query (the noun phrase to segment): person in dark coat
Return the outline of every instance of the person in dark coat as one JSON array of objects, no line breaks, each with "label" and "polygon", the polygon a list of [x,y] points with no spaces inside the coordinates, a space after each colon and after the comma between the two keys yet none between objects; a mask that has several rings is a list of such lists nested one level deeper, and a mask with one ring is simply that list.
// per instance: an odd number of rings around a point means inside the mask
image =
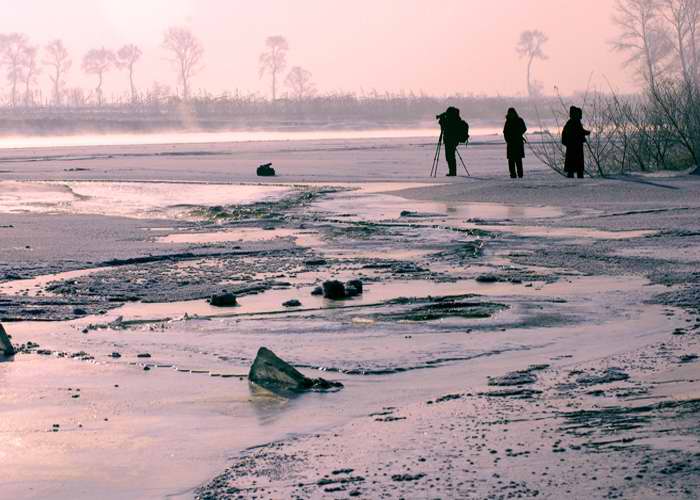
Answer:
[{"label": "person in dark coat", "polygon": [[441,128],[445,150],[445,156],[448,166],[448,172],[447,176],[456,176],[456,153],[460,140],[460,129],[461,119],[459,111],[456,107],[449,106],[446,111],[439,116],[439,121]]},{"label": "person in dark coat", "polygon": [[506,117],[503,133],[507,146],[507,156],[510,175],[511,178],[521,178],[523,177],[523,158],[525,157],[524,136],[527,130],[526,124],[514,108],[509,108]]},{"label": "person in dark coat", "polygon": [[570,118],[565,125],[562,134],[562,144],[566,146],[565,171],[568,178],[573,178],[575,173],[579,179],[584,177],[584,145],[591,132],[583,128],[581,121],[583,116],[582,109],[575,106],[570,106]]}]

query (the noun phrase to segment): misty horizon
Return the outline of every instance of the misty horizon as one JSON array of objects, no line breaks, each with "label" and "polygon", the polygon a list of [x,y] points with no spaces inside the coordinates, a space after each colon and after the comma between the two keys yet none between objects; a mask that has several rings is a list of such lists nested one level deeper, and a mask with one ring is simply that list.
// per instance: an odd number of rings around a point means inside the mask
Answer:
[{"label": "misty horizon", "polygon": [[[560,4],[551,0],[522,2],[508,1],[492,7],[475,2],[447,2],[443,10],[452,14],[445,16],[425,2],[416,1],[375,5],[362,1],[342,11],[323,2],[307,2],[302,6],[272,1],[252,5],[218,1],[158,0],[147,2],[123,1],[71,2],[70,8],[43,0],[36,0],[9,7],[1,33],[25,33],[31,45],[39,47],[39,70],[35,84],[43,103],[51,96],[48,69],[42,64],[46,43],[57,38],[63,41],[73,64],[65,76],[66,89],[82,88],[89,95],[97,80],[80,69],[83,57],[90,50],[104,48],[116,51],[125,44],[136,44],[144,54],[135,66],[135,86],[141,94],[152,90],[155,84],[173,95],[178,87],[175,72],[162,45],[164,32],[173,25],[187,28],[200,42],[203,49],[201,68],[192,78],[192,95],[234,93],[270,97],[269,77],[259,77],[259,58],[268,36],[284,36],[288,43],[287,64],[283,77],[295,66],[308,71],[318,94],[349,93],[364,95],[387,92],[437,96],[470,95],[526,96],[525,61],[516,52],[519,35],[524,30],[539,29],[549,38],[543,49],[547,59],[534,61],[534,78],[541,83],[544,94],[552,94],[555,87],[565,95],[585,90],[592,75],[592,85],[630,93],[639,87],[633,71],[623,68],[624,56],[610,50],[609,42],[616,34],[611,18],[613,3],[601,0],[588,3],[594,6],[570,5],[562,13]],[[130,92],[127,72],[114,69],[105,72],[103,93],[107,100],[123,99]],[[288,89],[281,80],[278,94],[283,97]],[[4,97],[9,93],[7,81],[0,88]]]}]

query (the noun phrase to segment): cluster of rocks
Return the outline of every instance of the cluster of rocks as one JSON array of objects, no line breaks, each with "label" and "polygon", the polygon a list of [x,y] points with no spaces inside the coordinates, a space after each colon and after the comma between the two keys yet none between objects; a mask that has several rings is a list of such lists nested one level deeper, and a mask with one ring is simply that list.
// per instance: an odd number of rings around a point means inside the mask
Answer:
[{"label": "cluster of rocks", "polygon": [[346,283],[336,280],[325,281],[322,286],[317,287],[312,291],[312,295],[323,295],[325,299],[336,300],[340,300],[357,296],[363,294],[363,285],[362,281],[358,279],[354,279],[346,282]]}]

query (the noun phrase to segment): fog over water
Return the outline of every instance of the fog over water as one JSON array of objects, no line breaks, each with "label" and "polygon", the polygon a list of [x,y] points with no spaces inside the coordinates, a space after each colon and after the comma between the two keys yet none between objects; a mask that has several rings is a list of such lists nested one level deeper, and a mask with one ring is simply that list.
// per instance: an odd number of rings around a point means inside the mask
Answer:
[{"label": "fog over water", "polygon": [[[144,134],[89,134],[46,136],[0,136],[0,149],[21,149],[63,147],[101,146],[184,144],[204,144],[283,141],[316,141],[339,140],[377,139],[432,138],[437,139],[440,129],[432,128],[406,128],[402,129],[329,130],[315,131],[282,131],[244,130],[221,132],[159,132]],[[480,127],[471,129],[472,137],[481,139],[501,133],[498,127]]]}]

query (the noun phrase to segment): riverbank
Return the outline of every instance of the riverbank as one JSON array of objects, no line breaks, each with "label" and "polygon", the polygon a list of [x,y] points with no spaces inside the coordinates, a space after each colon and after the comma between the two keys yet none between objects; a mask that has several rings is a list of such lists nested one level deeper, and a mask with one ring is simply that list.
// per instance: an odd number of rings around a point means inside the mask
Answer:
[{"label": "riverbank", "polygon": [[[26,497],[288,497],[368,496],[557,497],[565,490],[573,498],[625,497],[692,498],[697,492],[697,344],[698,182],[688,177],[569,181],[531,163],[522,181],[500,178],[502,152],[497,145],[476,146],[465,154],[473,178],[426,180],[435,145],[422,141],[385,140],[228,145],[191,149],[153,147],[134,157],[103,148],[7,158],[0,166],[0,233],[3,256],[0,309],[14,343],[25,348],[11,361],[0,364],[5,393],[1,432],[9,438],[1,459],[4,491]],[[250,388],[245,376],[257,349],[263,344],[310,375],[343,381],[343,391],[286,399]],[[358,298],[334,303],[310,294],[326,279],[362,279],[366,291]],[[238,292],[240,307],[212,308],[205,298],[224,288]],[[253,166],[271,159],[282,176],[260,187]],[[250,198],[230,197],[246,190],[252,182],[258,194]],[[31,198],[39,187],[54,198]],[[282,306],[289,298],[301,301],[299,308]]]}]

